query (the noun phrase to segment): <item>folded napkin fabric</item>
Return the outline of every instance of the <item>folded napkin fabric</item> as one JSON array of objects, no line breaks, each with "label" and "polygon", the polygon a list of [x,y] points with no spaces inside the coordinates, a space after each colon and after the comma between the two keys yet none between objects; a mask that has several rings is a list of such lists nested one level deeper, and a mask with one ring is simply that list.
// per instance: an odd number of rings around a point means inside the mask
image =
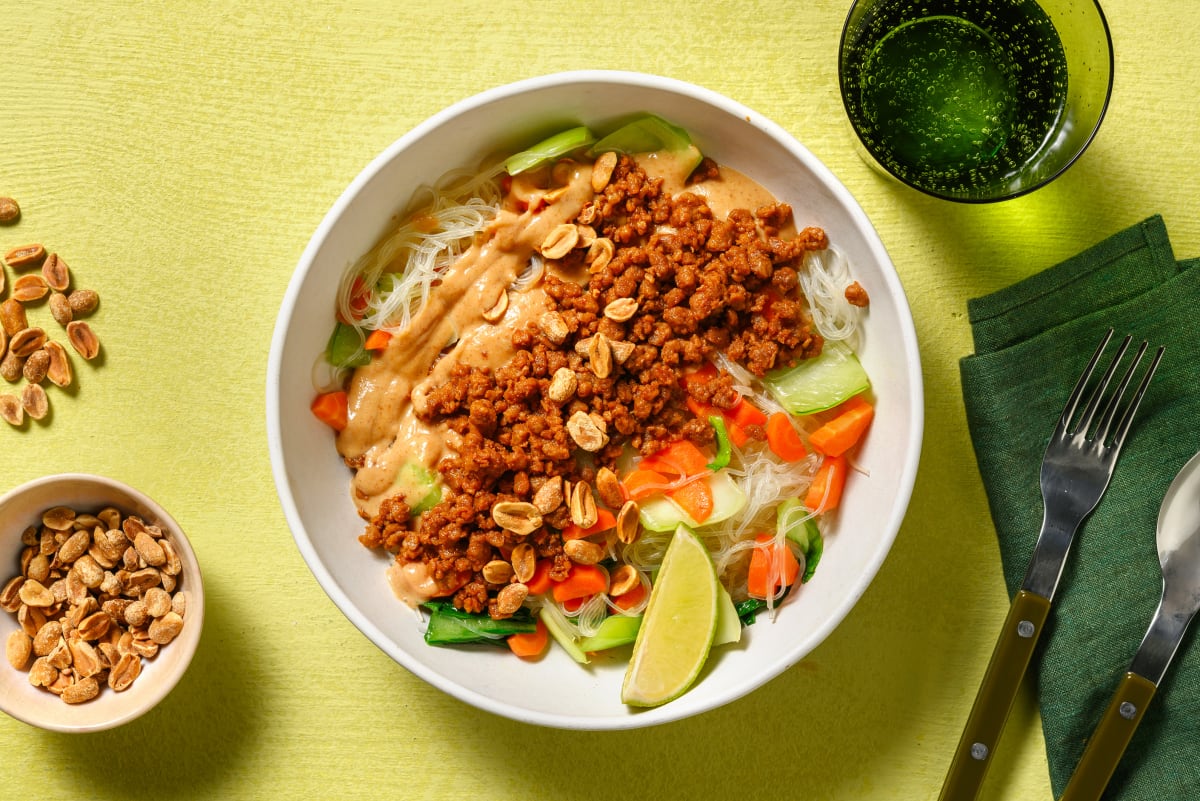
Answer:
[{"label": "folded napkin fabric", "polygon": [[[1043,512],[1039,483],[1040,464],[1051,433],[1076,381],[1109,327],[1115,334],[1100,363],[1106,365],[1125,333],[1154,346],[1166,345],[1165,355],[1138,412],[1106,495],[1076,535],[1032,669],[1043,722],[1051,782],[1056,798],[1063,790],[1091,734],[1130,663],[1157,606],[1162,586],[1155,539],[1159,503],[1177,472],[1200,448],[1200,260],[1176,261],[1161,217],[1156,216],[1117,234],[1078,255],[1001,291],[968,302],[975,352],[961,361],[960,370],[969,429],[999,542],[1004,575],[1010,596],[1019,589],[1032,555]],[[1195,625],[1190,629],[1112,779],[1104,798],[1125,801],[1200,799],[1200,647]]]}]

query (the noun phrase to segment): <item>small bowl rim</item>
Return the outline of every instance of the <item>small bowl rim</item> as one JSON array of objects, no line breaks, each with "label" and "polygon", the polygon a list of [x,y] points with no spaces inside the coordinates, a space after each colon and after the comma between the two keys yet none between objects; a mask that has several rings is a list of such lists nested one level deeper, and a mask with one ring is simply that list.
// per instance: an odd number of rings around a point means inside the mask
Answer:
[{"label": "small bowl rim", "polygon": [[[172,515],[149,495],[122,481],[98,474],[83,472],[68,472],[48,475],[30,480],[0,495],[0,509],[21,495],[47,485],[74,482],[84,482],[127,495],[152,512],[158,523],[169,526],[172,541],[181,551],[180,557],[190,561],[198,579],[195,587],[186,587],[188,601],[186,635],[172,642],[168,647],[180,647],[173,671],[162,675],[146,694],[138,694],[136,688],[132,688],[138,704],[114,716],[100,721],[78,724],[42,720],[26,712],[25,707],[11,704],[4,694],[0,694],[0,711],[19,721],[44,730],[66,733],[83,733],[107,730],[133,721],[157,706],[176,686],[188,669],[202,638],[205,602],[203,573],[189,538]],[[6,662],[0,669],[13,670]]]}]

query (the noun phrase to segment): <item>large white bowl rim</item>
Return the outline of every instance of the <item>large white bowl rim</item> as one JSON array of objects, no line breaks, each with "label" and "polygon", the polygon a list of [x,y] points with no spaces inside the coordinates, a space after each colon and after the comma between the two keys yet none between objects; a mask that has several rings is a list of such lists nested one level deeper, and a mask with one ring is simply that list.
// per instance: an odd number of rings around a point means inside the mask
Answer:
[{"label": "large white bowl rim", "polygon": [[[629,72],[581,71],[542,76],[491,89],[457,103],[419,124],[370,162],[331,207],[303,253],[285,294],[270,350],[267,383],[268,441],[278,494],[298,548],[322,588],[347,618],[384,652],[420,678],[471,705],[519,721],[570,729],[624,729],[656,724],[703,712],[742,697],[805,657],[843,620],[877,573],[901,525],[915,480],[923,429],[923,393],[916,335],[903,288],[878,235],[851,194],[816,157],[778,125],[731,99],[679,80]],[[382,576],[386,561],[356,543],[361,526],[348,497],[349,473],[335,453],[329,432],[309,414],[309,368],[324,344],[337,279],[343,269],[380,236],[420,183],[431,183],[446,169],[468,165],[501,148],[513,149],[569,124],[601,124],[639,111],[652,111],[688,129],[703,152],[753,177],[793,207],[798,224],[823,226],[872,298],[859,355],[872,378],[877,404],[873,428],[854,461],[861,473],[853,478],[815,579],[791,599],[774,622],[762,621],[746,629],[741,645],[717,649],[697,684],[681,698],[652,710],[631,710],[618,701],[623,665],[610,661],[579,668],[558,648],[536,662],[524,662],[499,649],[450,649],[425,646],[414,618],[390,596]]]}]

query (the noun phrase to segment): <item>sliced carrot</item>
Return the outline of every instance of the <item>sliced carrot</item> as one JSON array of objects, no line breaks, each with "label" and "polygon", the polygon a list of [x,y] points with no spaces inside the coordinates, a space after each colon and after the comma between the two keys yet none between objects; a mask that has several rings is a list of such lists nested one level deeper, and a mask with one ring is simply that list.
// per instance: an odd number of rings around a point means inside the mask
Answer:
[{"label": "sliced carrot", "polygon": [[798,461],[808,455],[804,444],[792,423],[789,415],[785,412],[774,412],[768,419],[766,431],[767,442],[770,450],[786,462]]},{"label": "sliced carrot", "polygon": [[857,444],[873,419],[874,410],[871,404],[859,396],[841,404],[837,414],[812,433],[810,440],[814,448],[829,456],[841,455]]},{"label": "sliced carrot", "polygon": [[380,329],[378,330],[373,330],[367,337],[364,344],[364,349],[371,351],[380,351],[385,350],[393,335],[385,330]]},{"label": "sliced carrot", "polygon": [[585,529],[572,522],[562,530],[561,535],[564,540],[570,540],[584,538],[614,528],[616,524],[615,515],[609,510],[605,508],[597,508],[597,523]]},{"label": "sliced carrot", "polygon": [[845,483],[848,466],[845,456],[828,456],[818,470],[805,498],[805,505],[817,515],[838,507]]},{"label": "sliced carrot", "polygon": [[613,603],[620,609],[627,612],[638,605],[646,595],[646,589],[644,584],[639,583],[630,590],[619,596],[612,598]]},{"label": "sliced carrot", "polygon": [[570,613],[573,613],[577,611],[594,596],[591,595],[587,595],[576,598],[572,598],[564,601],[562,603],[563,610]]},{"label": "sliced carrot", "polygon": [[337,431],[342,431],[348,423],[348,401],[346,392],[341,391],[318,394],[312,402],[310,409],[317,418]]},{"label": "sliced carrot", "polygon": [[552,586],[552,581],[549,575],[552,565],[552,559],[547,558],[536,561],[533,575],[529,581],[525,582],[530,595],[541,595],[551,590]]},{"label": "sliced carrot", "polygon": [[687,440],[678,440],[639,462],[639,468],[650,470],[665,474],[691,477],[708,473],[707,466],[709,459],[696,445]]},{"label": "sliced carrot", "polygon": [[761,534],[756,537],[756,544],[752,552],[747,578],[747,592],[752,597],[762,599],[778,595],[779,591],[795,582],[799,574],[799,563],[787,545],[769,534]]},{"label": "sliced carrot", "polygon": [[598,592],[605,592],[607,588],[607,574],[603,569],[593,565],[572,564],[566,578],[552,585],[553,596],[557,602],[562,603],[569,600],[593,595]]},{"label": "sliced carrot", "polygon": [[664,491],[674,486],[674,480],[658,472],[652,470],[639,468],[628,475],[622,483],[626,493],[630,499],[639,500]]},{"label": "sliced carrot", "polygon": [[544,652],[548,642],[548,631],[544,623],[539,619],[536,623],[536,628],[534,632],[513,634],[508,636],[507,643],[512,652],[521,658],[531,658],[539,656]]},{"label": "sliced carrot", "polygon": [[346,320],[339,310],[337,316],[340,321],[348,325],[355,321],[362,319],[369,304],[372,293],[371,289],[359,275],[354,278],[351,287],[348,300],[348,304],[353,320]]},{"label": "sliced carrot", "polygon": [[701,384],[708,383],[717,378],[719,374],[718,368],[711,362],[705,362],[705,364],[697,368],[684,372],[681,378],[681,383],[685,388],[692,384]]},{"label": "sliced carrot", "polygon": [[767,415],[748,401],[742,398],[732,407],[724,412],[727,417],[743,427],[754,425],[765,425],[768,421]]},{"label": "sliced carrot", "polygon": [[743,447],[749,440],[750,438],[744,427],[726,416],[725,420],[726,424],[726,430],[732,444],[739,448]]},{"label": "sliced carrot", "polygon": [[706,480],[696,480],[688,483],[668,493],[668,496],[682,507],[689,516],[698,523],[703,523],[712,514],[715,502],[711,486]]}]

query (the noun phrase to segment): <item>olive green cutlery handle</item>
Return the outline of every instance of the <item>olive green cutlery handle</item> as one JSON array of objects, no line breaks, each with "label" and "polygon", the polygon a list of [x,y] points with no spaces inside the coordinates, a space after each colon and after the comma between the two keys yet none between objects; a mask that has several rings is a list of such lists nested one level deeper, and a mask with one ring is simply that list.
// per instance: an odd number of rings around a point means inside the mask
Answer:
[{"label": "olive green cutlery handle", "polygon": [[1156,691],[1155,683],[1135,673],[1129,671],[1124,677],[1096,729],[1092,735],[1060,801],[1095,801],[1100,798]]},{"label": "olive green cutlery handle", "polygon": [[1014,598],[941,791],[940,801],[972,801],[978,794],[1003,729],[1049,612],[1050,599],[1022,589]]}]

